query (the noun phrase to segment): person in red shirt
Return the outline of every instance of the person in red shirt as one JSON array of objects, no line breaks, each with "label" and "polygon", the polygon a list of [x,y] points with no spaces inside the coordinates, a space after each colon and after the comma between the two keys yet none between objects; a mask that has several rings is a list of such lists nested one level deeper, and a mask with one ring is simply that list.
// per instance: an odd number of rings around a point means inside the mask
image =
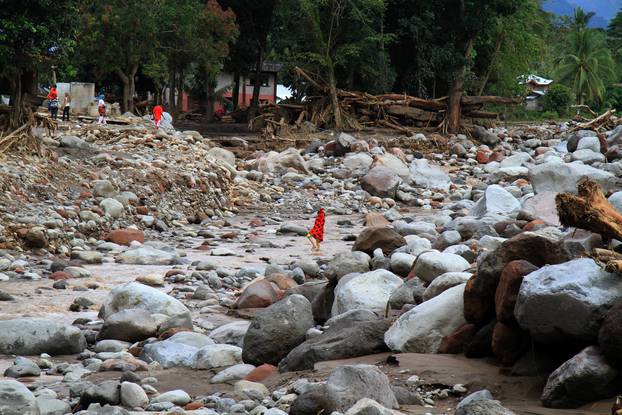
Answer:
[{"label": "person in red shirt", "polygon": [[50,89],[50,91],[47,96],[48,102],[48,109],[53,119],[56,119],[59,105],[58,99],[58,95],[56,87],[56,85],[53,85]]},{"label": "person in red shirt", "polygon": [[162,106],[160,105],[155,105],[153,109],[153,115],[156,128],[156,130],[158,129],[161,123],[162,119],[162,115],[164,111]]}]

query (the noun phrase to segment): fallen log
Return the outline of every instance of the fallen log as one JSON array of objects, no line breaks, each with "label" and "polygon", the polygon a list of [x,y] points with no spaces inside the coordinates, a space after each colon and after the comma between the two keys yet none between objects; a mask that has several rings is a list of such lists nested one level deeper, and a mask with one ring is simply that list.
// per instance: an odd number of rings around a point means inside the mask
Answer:
[{"label": "fallen log", "polygon": [[511,105],[516,105],[522,103],[522,98],[512,98],[496,96],[463,96],[461,100],[462,105],[479,105],[488,104]]},{"label": "fallen log", "polygon": [[610,241],[613,239],[622,240],[622,216],[609,202],[596,182],[589,179],[585,179],[578,184],[578,194],[566,193],[561,193],[556,196],[556,205],[560,222],[563,226],[574,227],[584,229],[601,235],[604,241]]},{"label": "fallen log", "polygon": [[612,118],[616,111],[615,109],[609,109],[609,110],[592,120],[588,122],[579,124],[570,130],[570,132],[581,130],[592,130],[596,131],[605,124]]}]

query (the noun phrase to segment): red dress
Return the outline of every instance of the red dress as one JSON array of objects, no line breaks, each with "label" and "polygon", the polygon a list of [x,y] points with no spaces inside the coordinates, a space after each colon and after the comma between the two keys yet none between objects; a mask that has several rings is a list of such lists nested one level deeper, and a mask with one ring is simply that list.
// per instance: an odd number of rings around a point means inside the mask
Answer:
[{"label": "red dress", "polygon": [[325,219],[325,213],[323,208],[319,209],[314,225],[310,232],[308,234],[309,237],[314,237],[319,243],[323,242],[324,231]]}]

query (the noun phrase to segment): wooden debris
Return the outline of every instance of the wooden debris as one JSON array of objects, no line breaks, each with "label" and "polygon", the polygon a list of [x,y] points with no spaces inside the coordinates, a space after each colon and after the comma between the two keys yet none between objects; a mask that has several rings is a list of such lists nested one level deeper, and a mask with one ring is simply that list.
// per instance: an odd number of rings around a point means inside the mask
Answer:
[{"label": "wooden debris", "polygon": [[601,235],[605,241],[609,241],[613,239],[622,240],[622,216],[609,202],[596,182],[589,179],[585,179],[578,184],[578,194],[564,193],[558,194],[556,198],[557,211],[561,224],[565,226],[581,228]]},{"label": "wooden debris", "polygon": [[[368,93],[337,89],[339,109],[346,129],[359,130],[366,127],[381,127],[391,129],[405,135],[413,135],[413,127],[442,127],[448,104],[448,98],[428,99],[393,93],[374,95]],[[260,115],[255,119],[248,121],[253,130],[268,129],[266,136],[280,136],[301,127],[305,120],[320,128],[332,128],[334,120],[333,105],[329,97],[329,86],[318,77],[299,68],[295,68],[296,75],[306,82],[311,92],[302,103],[269,104],[260,108]],[[462,115],[468,119],[499,119],[498,114],[481,110],[485,104],[514,105],[521,103],[522,99],[491,96],[464,96],[462,100]]]},{"label": "wooden debris", "polygon": [[593,130],[598,132],[602,129],[609,129],[622,122],[622,119],[615,117],[616,109],[609,109],[609,110],[597,117],[592,120],[588,121],[584,123],[580,123],[569,131],[572,132],[580,130]]}]

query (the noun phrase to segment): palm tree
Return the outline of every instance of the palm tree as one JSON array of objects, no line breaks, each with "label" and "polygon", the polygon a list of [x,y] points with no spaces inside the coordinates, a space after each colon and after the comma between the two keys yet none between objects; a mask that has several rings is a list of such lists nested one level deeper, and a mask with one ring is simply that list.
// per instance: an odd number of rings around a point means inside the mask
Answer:
[{"label": "palm tree", "polygon": [[605,89],[605,84],[614,74],[614,63],[610,51],[606,46],[605,39],[602,34],[595,30],[587,28],[591,15],[579,9],[575,13],[575,20],[572,26],[573,30],[568,35],[567,52],[560,57],[557,62],[557,75],[560,82],[566,84],[572,88],[580,104],[584,104],[586,99],[591,102],[602,102]]}]

